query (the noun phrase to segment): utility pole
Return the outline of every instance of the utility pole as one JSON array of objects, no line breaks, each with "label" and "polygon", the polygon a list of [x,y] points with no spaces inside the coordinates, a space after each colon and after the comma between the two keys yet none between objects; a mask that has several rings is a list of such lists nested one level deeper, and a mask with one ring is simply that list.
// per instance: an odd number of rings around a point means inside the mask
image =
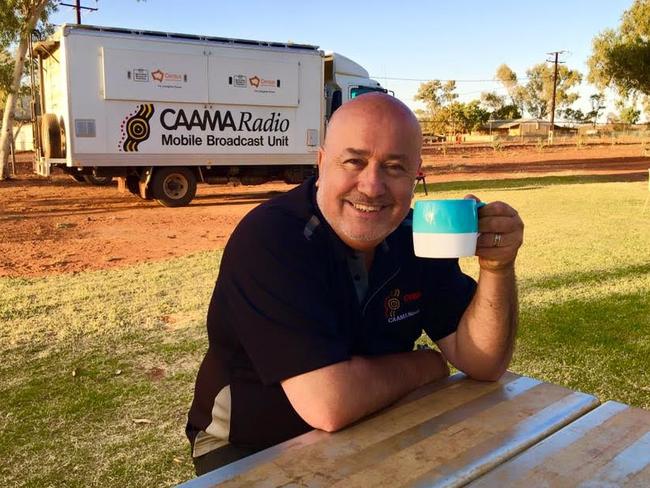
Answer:
[{"label": "utility pole", "polygon": [[558,69],[558,56],[566,51],[556,51],[546,54],[554,55],[554,59],[548,59],[547,62],[553,62],[554,64],[553,89],[550,126],[548,137],[548,141],[551,145],[553,143],[554,133],[555,108],[556,102],[557,79]]},{"label": "utility pole", "polygon": [[59,5],[68,6],[74,8],[76,11],[76,16],[77,24],[81,25],[81,10],[95,11],[99,10],[97,8],[93,8],[84,6],[81,5],[81,0],[76,0],[76,4],[64,3],[59,3]]}]

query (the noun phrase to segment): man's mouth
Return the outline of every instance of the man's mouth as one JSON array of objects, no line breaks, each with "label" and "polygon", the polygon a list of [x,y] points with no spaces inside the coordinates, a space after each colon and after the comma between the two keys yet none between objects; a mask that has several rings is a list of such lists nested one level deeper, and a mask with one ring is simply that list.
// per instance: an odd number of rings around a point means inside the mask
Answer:
[{"label": "man's mouth", "polygon": [[386,205],[358,203],[347,201],[351,206],[357,210],[365,213],[369,213],[378,212],[385,208]]}]

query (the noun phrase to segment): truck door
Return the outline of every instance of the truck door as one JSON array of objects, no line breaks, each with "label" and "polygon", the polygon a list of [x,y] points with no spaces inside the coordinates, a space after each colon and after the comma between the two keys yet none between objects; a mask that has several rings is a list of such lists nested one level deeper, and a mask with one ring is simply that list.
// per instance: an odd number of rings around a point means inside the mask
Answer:
[{"label": "truck door", "polygon": [[284,62],[263,60],[244,57],[234,57],[234,53],[230,55],[220,54],[216,49],[212,49],[208,58],[209,98],[209,103],[277,107],[297,107],[299,103],[299,65],[297,61],[288,61]]},{"label": "truck door", "polygon": [[208,101],[207,57],[200,51],[193,53],[179,53],[149,50],[117,49],[103,47],[104,98],[108,100],[136,100],[147,101],[204,103]]}]

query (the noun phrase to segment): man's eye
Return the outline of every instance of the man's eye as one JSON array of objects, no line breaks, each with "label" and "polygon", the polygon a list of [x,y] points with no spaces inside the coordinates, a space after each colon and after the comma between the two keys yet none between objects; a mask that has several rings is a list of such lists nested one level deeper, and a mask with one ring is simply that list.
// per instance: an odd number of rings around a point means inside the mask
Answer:
[{"label": "man's eye", "polygon": [[389,174],[396,175],[400,175],[406,172],[406,171],[405,167],[400,164],[392,164],[386,166],[386,170]]},{"label": "man's eye", "polygon": [[348,159],[344,161],[343,164],[350,167],[360,167],[363,165],[363,161],[359,159]]}]

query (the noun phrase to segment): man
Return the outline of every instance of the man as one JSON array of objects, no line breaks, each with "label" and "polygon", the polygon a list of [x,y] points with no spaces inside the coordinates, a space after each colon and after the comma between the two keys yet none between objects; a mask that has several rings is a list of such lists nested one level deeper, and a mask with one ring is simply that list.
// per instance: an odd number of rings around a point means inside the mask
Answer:
[{"label": "man", "polygon": [[[409,213],[415,178],[421,165],[421,134],[419,124],[410,110],[396,99],[382,94],[366,94],[342,106],[331,119],[324,145],[318,153],[319,177],[257,207],[242,220],[226,246],[208,314],[209,349],[199,371],[187,428],[198,475],[314,428],[332,432],[390,404],[422,385],[449,375],[448,362],[478,380],[496,380],[504,373],[511,358],[517,319],[514,261],[523,239],[523,223],[514,209],[498,201],[480,208],[477,254],[480,267],[479,285],[461,272],[456,259],[424,259],[414,257]],[[423,329],[442,351],[412,349]]]}]

